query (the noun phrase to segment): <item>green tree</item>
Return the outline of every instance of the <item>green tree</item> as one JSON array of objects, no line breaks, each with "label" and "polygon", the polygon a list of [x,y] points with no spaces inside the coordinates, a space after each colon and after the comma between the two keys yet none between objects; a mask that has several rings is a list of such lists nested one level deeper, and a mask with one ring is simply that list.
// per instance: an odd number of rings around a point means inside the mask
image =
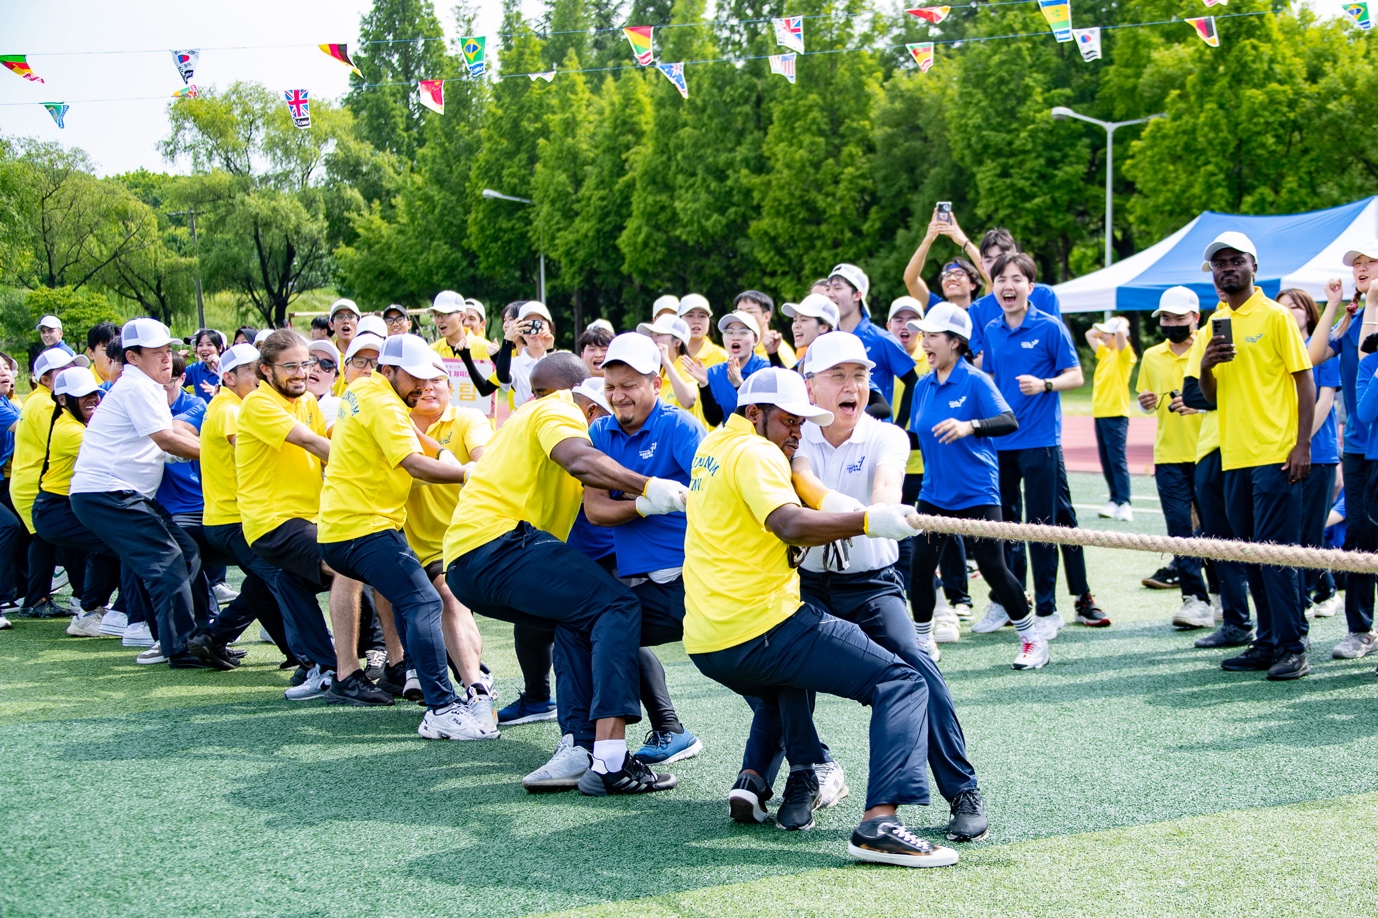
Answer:
[{"label": "green tree", "polygon": [[422,129],[427,110],[418,102],[417,81],[448,78],[455,74],[453,58],[446,52],[444,34],[431,0],[377,0],[361,18],[359,47],[350,55],[366,77],[350,76],[351,87],[344,104],[357,118],[359,137],[374,148],[394,154],[401,162],[411,162],[427,137]]}]

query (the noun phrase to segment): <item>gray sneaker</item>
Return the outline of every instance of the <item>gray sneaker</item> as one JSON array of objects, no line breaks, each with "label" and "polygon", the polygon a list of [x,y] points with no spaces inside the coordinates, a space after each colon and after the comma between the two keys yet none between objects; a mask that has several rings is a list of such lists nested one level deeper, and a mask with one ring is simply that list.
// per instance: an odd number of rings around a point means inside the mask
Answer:
[{"label": "gray sneaker", "polygon": [[478,686],[470,686],[466,703],[472,716],[480,723],[489,727],[496,732],[498,728],[497,710],[491,693],[484,691]]},{"label": "gray sneaker", "polygon": [[1225,624],[1213,632],[1195,641],[1194,646],[1198,648],[1217,648],[1245,646],[1251,643],[1253,639],[1253,634],[1252,630],[1240,628],[1230,624]]},{"label": "gray sneaker", "polygon": [[550,760],[540,768],[522,778],[522,786],[530,792],[542,792],[572,790],[578,786],[581,778],[591,765],[591,752],[575,745],[572,734],[565,734],[560,740]]}]

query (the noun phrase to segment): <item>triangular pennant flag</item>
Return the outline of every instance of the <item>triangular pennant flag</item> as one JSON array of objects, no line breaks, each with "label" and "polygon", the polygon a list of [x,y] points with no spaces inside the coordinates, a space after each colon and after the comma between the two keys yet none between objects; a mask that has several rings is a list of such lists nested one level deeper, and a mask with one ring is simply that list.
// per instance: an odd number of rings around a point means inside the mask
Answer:
[{"label": "triangular pennant flag", "polygon": [[486,36],[472,36],[463,38],[462,45],[462,51],[471,77],[476,78],[482,76],[486,68],[485,56]]},{"label": "triangular pennant flag", "polygon": [[933,24],[938,24],[944,21],[949,15],[951,10],[951,6],[940,6],[936,7],[913,8],[905,10],[908,14]]},{"label": "triangular pennant flag", "polygon": [[346,43],[333,43],[331,44],[320,44],[318,47],[326,54],[330,57],[349,67],[354,73],[362,78],[364,76],[349,56]]},{"label": "triangular pennant flag", "polygon": [[1186,21],[1191,24],[1201,39],[1211,47],[1219,47],[1219,39],[1213,17],[1187,19]]},{"label": "triangular pennant flag", "polygon": [[419,90],[419,101],[425,107],[440,114],[444,114],[443,80],[420,80],[418,84]]},{"label": "triangular pennant flag", "polygon": [[778,74],[784,76],[790,84],[794,84],[796,80],[796,62],[797,54],[792,53],[769,56],[769,63],[772,74]]},{"label": "triangular pennant flag", "polygon": [[303,89],[284,90],[285,100],[295,126],[300,129],[309,129],[311,125],[308,91]]},{"label": "triangular pennant flag", "polygon": [[530,80],[534,82],[538,79],[544,80],[548,83],[552,82],[556,74],[556,70],[550,70],[552,71],[532,73],[527,74]]},{"label": "triangular pennant flag", "polygon": [[1373,27],[1370,15],[1369,6],[1367,2],[1354,2],[1348,4],[1344,7],[1345,13],[1349,16],[1356,26],[1363,30],[1369,30]]},{"label": "triangular pennant flag", "polygon": [[905,45],[918,66],[921,73],[926,73],[933,65],[935,61],[935,45],[931,42],[924,43],[913,43]]},{"label": "triangular pennant flag", "polygon": [[675,85],[683,98],[687,99],[688,93],[684,72],[684,62],[667,64],[662,63],[656,65],[661,72]]},{"label": "triangular pennant flag", "polygon": [[175,91],[172,95],[175,98],[198,98],[199,92],[195,84],[189,84]]},{"label": "triangular pennant flag", "polygon": [[1202,0],[1208,8],[1217,4],[1227,4],[1229,0]]},{"label": "triangular pennant flag", "polygon": [[36,76],[26,61],[26,55],[0,55],[0,64],[22,78],[33,82],[44,83],[43,79]]},{"label": "triangular pennant flag", "polygon": [[1073,33],[1080,49],[1084,61],[1090,62],[1101,58],[1101,39],[1099,26],[1085,29],[1074,29]]},{"label": "triangular pennant flag", "polygon": [[190,83],[199,61],[199,50],[194,49],[186,50],[171,50],[174,64],[185,83]]},{"label": "triangular pennant flag", "polygon": [[51,116],[59,129],[65,128],[64,119],[65,115],[70,107],[67,103],[57,102],[43,103],[43,105]]},{"label": "triangular pennant flag", "polygon": [[772,19],[777,43],[798,52],[804,52],[805,48],[802,33],[802,17]]},{"label": "triangular pennant flag", "polygon": [[654,27],[650,26],[625,27],[623,31],[633,50],[638,66],[648,66],[653,62],[654,56],[652,45],[652,35]]},{"label": "triangular pennant flag", "polygon": [[1044,17],[1058,42],[1067,42],[1072,40],[1071,28],[1070,5],[1069,0],[1039,0],[1039,4]]}]

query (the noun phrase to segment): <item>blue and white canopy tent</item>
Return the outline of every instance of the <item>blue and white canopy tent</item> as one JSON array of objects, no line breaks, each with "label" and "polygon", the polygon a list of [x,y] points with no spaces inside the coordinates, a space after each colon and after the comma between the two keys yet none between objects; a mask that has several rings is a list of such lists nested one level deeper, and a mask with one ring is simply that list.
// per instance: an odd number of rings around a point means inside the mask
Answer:
[{"label": "blue and white canopy tent", "polygon": [[1201,271],[1201,255],[1207,245],[1222,232],[1229,230],[1244,232],[1258,248],[1258,274],[1256,282],[1268,296],[1275,297],[1282,288],[1299,287],[1323,302],[1325,282],[1337,276],[1344,280],[1347,294],[1353,292],[1352,272],[1342,262],[1343,253],[1378,236],[1378,196],[1338,207],[1303,214],[1252,216],[1204,212],[1181,229],[1143,251],[1109,267],[1056,286],[1063,313],[1156,309],[1162,291],[1180,284],[1196,291],[1204,304],[1217,302],[1209,273]]}]

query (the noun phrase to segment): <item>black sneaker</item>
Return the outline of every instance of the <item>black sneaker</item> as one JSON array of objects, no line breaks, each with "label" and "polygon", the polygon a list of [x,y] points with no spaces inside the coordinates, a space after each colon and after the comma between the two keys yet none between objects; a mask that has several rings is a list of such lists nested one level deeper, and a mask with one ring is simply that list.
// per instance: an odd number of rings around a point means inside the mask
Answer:
[{"label": "black sneaker", "polygon": [[1222,661],[1221,666],[1223,670],[1235,672],[1252,671],[1265,671],[1270,669],[1276,661],[1278,656],[1273,646],[1254,641],[1242,654]]},{"label": "black sneaker", "polygon": [[1141,584],[1149,589],[1166,590],[1180,589],[1180,575],[1173,566],[1165,566],[1150,576],[1142,579]]},{"label": "black sneaker", "polygon": [[804,769],[792,769],[789,774],[780,806],[776,815],[776,827],[785,830],[811,830],[815,825],[813,814],[820,804],[822,799],[818,777],[812,767]]},{"label": "black sneaker", "polygon": [[24,618],[45,619],[61,617],[65,617],[69,614],[58,608],[50,599],[45,599],[34,605],[21,608],[18,616]]},{"label": "black sneaker", "polygon": [[1196,640],[1193,645],[1198,648],[1213,648],[1245,646],[1251,643],[1254,637],[1253,631],[1230,624],[1224,624],[1214,632]]},{"label": "black sneaker", "polygon": [[1075,605],[1076,611],[1076,622],[1088,627],[1106,627],[1112,624],[1111,619],[1097,604],[1093,595],[1088,592],[1078,598]]},{"label": "black sneaker", "polygon": [[395,697],[372,683],[359,671],[357,670],[346,678],[333,680],[323,697],[327,703],[342,704],[358,706],[390,706],[395,704]]},{"label": "black sneaker", "polygon": [[591,766],[578,781],[578,788],[581,793],[591,796],[631,795],[667,790],[676,786],[677,780],[673,775],[655,773],[644,763],[633,755],[627,755],[621,770],[611,773],[599,773]]},{"label": "black sneaker", "polygon": [[171,669],[196,669],[217,670],[225,668],[194,654],[188,650],[168,657],[167,662]]},{"label": "black sneaker", "polygon": [[247,657],[248,651],[243,649],[226,646],[224,649],[225,655],[232,659],[241,661]]},{"label": "black sneaker", "polygon": [[[236,668],[239,662],[228,657],[208,634],[203,633],[193,636],[188,642],[186,652],[207,664],[207,668],[211,668],[226,671]],[[170,664],[177,658],[175,656],[170,659]]]},{"label": "black sneaker", "polygon": [[1285,681],[1298,679],[1308,674],[1311,670],[1308,659],[1305,653],[1289,653],[1283,652],[1268,670],[1266,678],[1271,681]]},{"label": "black sneaker", "polygon": [[296,669],[293,674],[289,679],[289,686],[294,687],[299,686],[305,683],[309,676],[312,667],[307,666],[303,664],[298,664]]},{"label": "black sneaker", "polygon": [[770,814],[765,804],[773,795],[773,791],[760,775],[741,773],[728,796],[730,818],[735,822],[749,825],[764,823]]},{"label": "black sneaker", "polygon": [[854,831],[847,849],[849,854],[860,860],[876,863],[913,867],[941,867],[955,865],[959,858],[956,850],[942,846],[936,846],[914,835],[894,816],[881,816],[862,822]]},{"label": "black sneaker", "polygon": [[378,688],[390,694],[395,698],[403,696],[406,672],[405,665],[400,663],[385,665],[383,669],[383,675],[375,682]]},{"label": "black sneaker", "polygon": [[988,831],[988,824],[984,811],[984,802],[978,790],[971,790],[960,793],[951,803],[951,817],[947,827],[947,839],[955,841],[972,841],[986,838]]}]

